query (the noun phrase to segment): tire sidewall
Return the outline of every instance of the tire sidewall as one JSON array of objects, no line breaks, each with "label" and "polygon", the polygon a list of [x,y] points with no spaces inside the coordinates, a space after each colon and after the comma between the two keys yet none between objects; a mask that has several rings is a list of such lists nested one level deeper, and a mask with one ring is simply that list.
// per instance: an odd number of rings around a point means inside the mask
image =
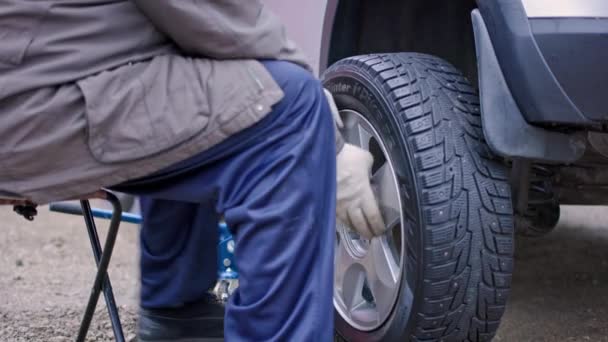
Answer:
[{"label": "tire sidewall", "polygon": [[419,295],[422,290],[423,244],[422,223],[419,197],[413,171],[411,154],[404,134],[400,131],[395,109],[389,95],[379,89],[373,80],[374,75],[369,75],[367,71],[353,66],[340,65],[329,69],[324,76],[323,84],[333,95],[339,110],[350,109],[363,115],[378,132],[387,150],[388,156],[393,164],[402,204],[402,213],[410,228],[402,232],[405,236],[405,243],[402,250],[406,251],[403,263],[398,296],[396,303],[389,317],[378,329],[367,332],[360,331],[350,326],[336,310],[335,321],[337,332],[349,341],[364,341],[397,340],[409,335],[414,326],[416,309],[420,304]]}]

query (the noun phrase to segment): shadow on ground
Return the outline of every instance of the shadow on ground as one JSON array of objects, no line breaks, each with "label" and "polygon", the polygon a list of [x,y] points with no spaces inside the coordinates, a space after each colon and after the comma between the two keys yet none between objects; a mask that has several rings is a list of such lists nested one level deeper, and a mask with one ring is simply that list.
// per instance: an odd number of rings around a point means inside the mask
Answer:
[{"label": "shadow on ground", "polygon": [[516,251],[515,272],[512,284],[512,295],[496,341],[608,341],[608,207],[562,207],[562,218],[559,225],[554,232],[545,237],[536,239],[518,238],[516,242]]},{"label": "shadow on ground", "polygon": [[[508,342],[547,341],[608,341],[608,223],[608,207],[563,207],[561,222],[555,232],[542,239],[517,239],[516,269],[513,279],[513,289],[507,312],[495,341]],[[31,224],[16,215],[8,208],[1,208],[0,213],[0,341],[73,341],[94,275],[93,261],[81,218],[49,213],[46,208],[41,208],[39,218]],[[111,265],[111,274],[127,335],[133,336],[137,299],[137,226],[124,225],[118,239],[114,258]],[[111,329],[102,306],[96,316],[89,341],[111,341]]]}]

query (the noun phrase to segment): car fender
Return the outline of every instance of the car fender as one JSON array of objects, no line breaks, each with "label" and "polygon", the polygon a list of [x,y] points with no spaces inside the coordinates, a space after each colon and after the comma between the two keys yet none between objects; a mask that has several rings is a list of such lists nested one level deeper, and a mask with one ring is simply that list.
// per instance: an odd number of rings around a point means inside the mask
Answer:
[{"label": "car fender", "polygon": [[309,0],[296,2],[280,0],[263,0],[263,3],[279,16],[286,27],[288,35],[297,45],[301,47],[307,56],[317,76],[327,68],[327,62],[334,19],[338,3],[338,0]]}]

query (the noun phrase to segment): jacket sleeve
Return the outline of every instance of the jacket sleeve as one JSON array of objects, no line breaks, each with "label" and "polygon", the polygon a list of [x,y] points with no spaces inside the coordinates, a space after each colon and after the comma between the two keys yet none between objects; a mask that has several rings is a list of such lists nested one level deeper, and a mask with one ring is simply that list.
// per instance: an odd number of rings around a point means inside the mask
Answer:
[{"label": "jacket sleeve", "polygon": [[188,54],[220,59],[275,59],[291,61],[311,69],[304,56],[296,46],[287,37],[284,27],[276,16],[272,13],[258,0],[134,0],[139,9],[146,15],[156,28],[165,34],[177,44],[184,52]]}]

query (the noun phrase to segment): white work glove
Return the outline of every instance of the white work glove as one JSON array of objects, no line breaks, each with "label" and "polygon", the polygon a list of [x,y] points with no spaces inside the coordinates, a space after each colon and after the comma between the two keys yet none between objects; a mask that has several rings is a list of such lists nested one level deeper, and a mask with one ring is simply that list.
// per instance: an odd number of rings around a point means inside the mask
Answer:
[{"label": "white work glove", "polygon": [[[385,233],[386,228],[375,197],[370,181],[373,156],[369,152],[346,142],[337,156],[337,194],[336,213],[339,220],[362,236],[368,239]],[[325,89],[325,93],[337,126],[343,129],[343,124],[336,105],[330,92]]]},{"label": "white work glove", "polygon": [[371,186],[370,179],[371,168],[373,164],[373,157],[369,152],[350,144],[345,144],[341,151],[337,156],[337,196],[336,211],[338,219],[365,238],[370,239],[375,236],[385,234],[386,228],[373,191]]}]

